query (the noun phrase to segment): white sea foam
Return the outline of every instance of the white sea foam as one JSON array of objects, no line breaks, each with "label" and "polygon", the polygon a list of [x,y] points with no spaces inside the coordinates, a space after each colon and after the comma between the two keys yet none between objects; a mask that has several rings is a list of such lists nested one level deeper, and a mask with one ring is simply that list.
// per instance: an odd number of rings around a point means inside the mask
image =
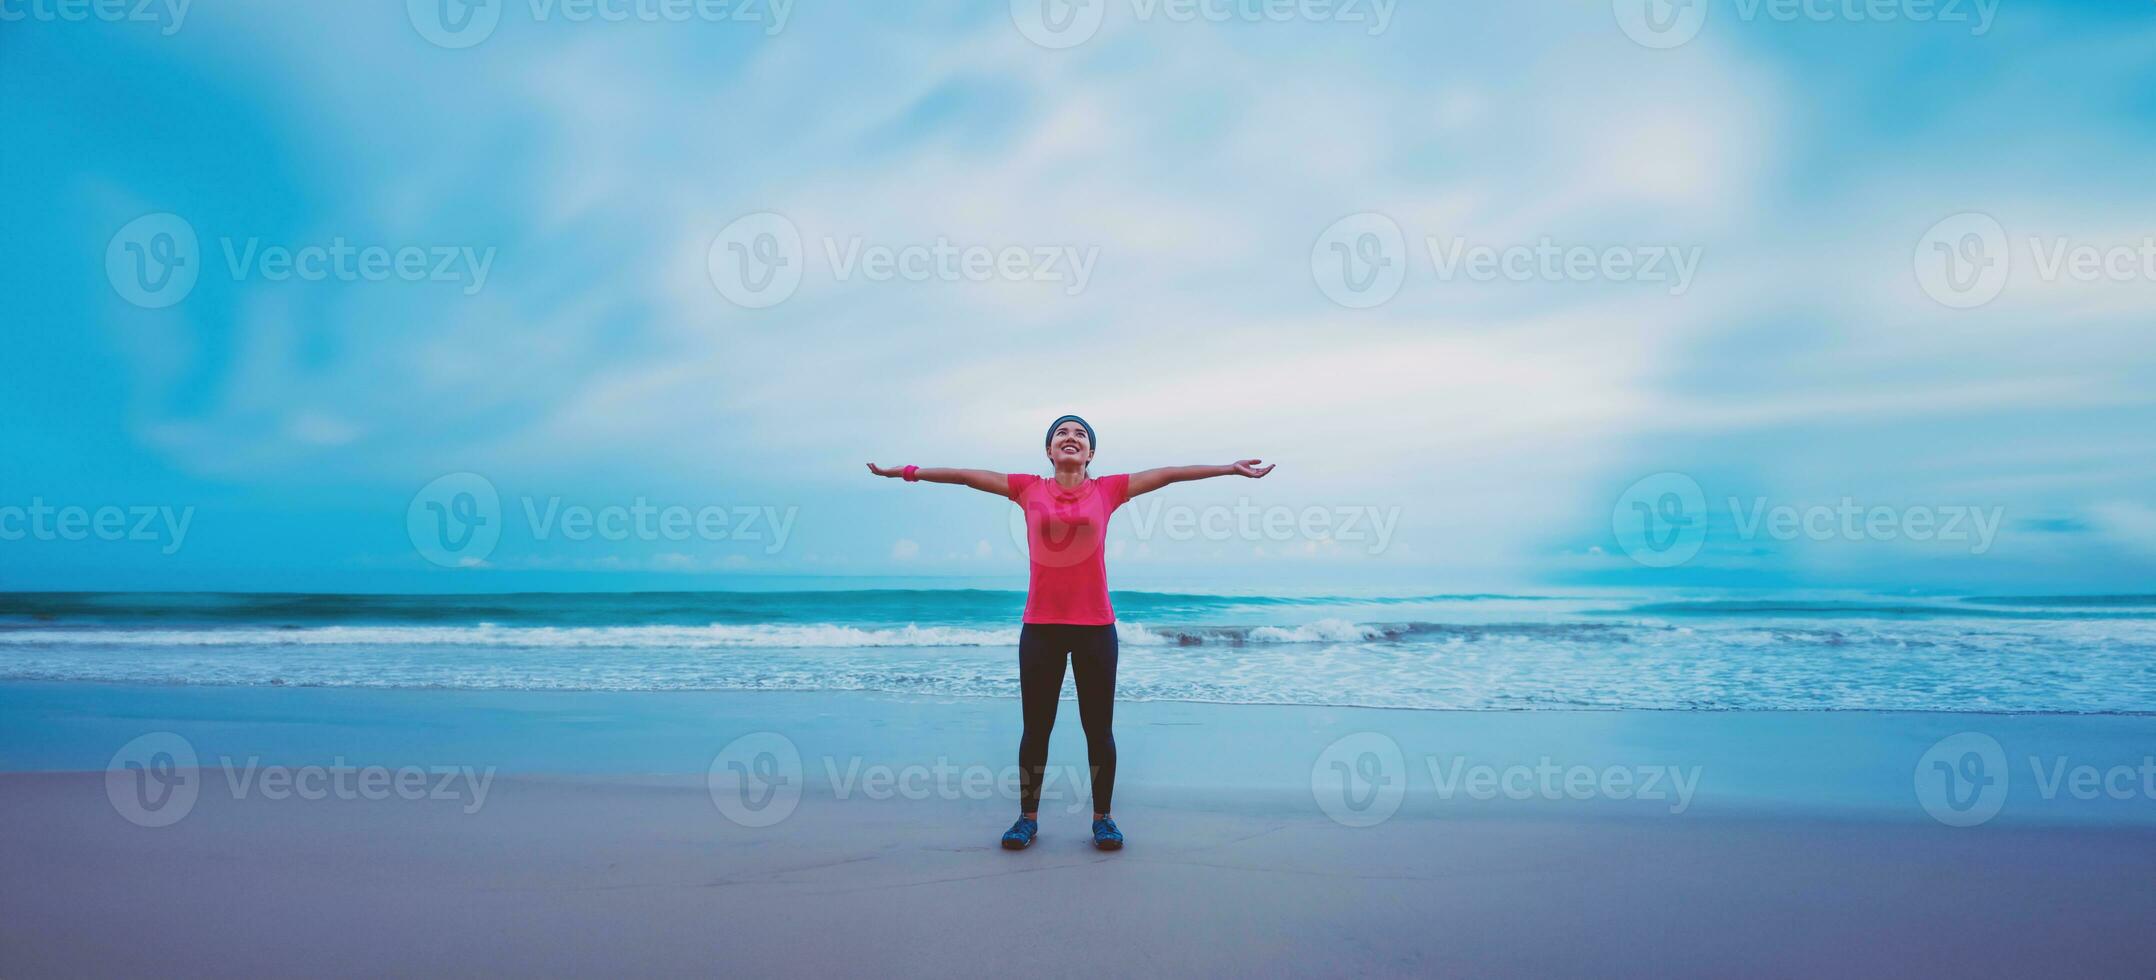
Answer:
[{"label": "white sea foam", "polygon": [[[749,648],[824,648],[1016,646],[1019,629],[913,625],[866,627],[822,623],[682,626],[510,627],[482,624],[463,626],[334,626],[299,628],[231,627],[176,629],[0,629],[0,646],[144,647],[377,646],[448,646],[518,648],[637,648],[660,649]],[[1157,630],[1135,622],[1117,623],[1120,643],[1134,646],[1199,645],[1203,644],[1359,642],[1386,638],[1387,628],[1332,619],[1301,626],[1217,627]]]},{"label": "white sea foam", "polygon": [[[1260,626],[1118,624],[1124,651],[1117,671],[1119,699],[1483,710],[1554,708],[1970,710],[2111,712],[2156,710],[2156,620],[1813,619],[1746,616],[1724,619],[1369,624],[1342,619]],[[1016,626],[767,624],[561,627],[465,625],[329,626],[295,629],[254,626],[131,629],[99,626],[0,629],[0,679],[97,682],[559,690],[857,690],[938,696],[1014,696]]]},{"label": "white sea foam", "polygon": [[1249,638],[1250,642],[1275,643],[1359,642],[1385,638],[1387,630],[1377,626],[1353,623],[1340,619],[1325,619],[1310,624],[1293,627],[1262,626],[1250,631]]},{"label": "white sea foam", "polygon": [[686,626],[504,627],[481,624],[472,626],[336,626],[287,629],[265,628],[20,630],[0,632],[0,645],[163,647],[218,646],[448,646],[522,648],[621,648],[688,649],[736,647],[759,648],[813,648],[1007,646],[1016,644],[1018,630],[908,625],[885,628],[867,628],[830,624],[777,624]]}]

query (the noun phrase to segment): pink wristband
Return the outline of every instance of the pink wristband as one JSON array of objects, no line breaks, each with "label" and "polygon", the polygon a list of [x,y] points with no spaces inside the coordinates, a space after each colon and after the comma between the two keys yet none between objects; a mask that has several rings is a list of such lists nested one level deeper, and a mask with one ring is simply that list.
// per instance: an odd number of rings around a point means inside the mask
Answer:
[{"label": "pink wristband", "polygon": [[907,482],[918,482],[918,474],[919,467],[915,465],[906,465],[902,471],[903,479]]}]

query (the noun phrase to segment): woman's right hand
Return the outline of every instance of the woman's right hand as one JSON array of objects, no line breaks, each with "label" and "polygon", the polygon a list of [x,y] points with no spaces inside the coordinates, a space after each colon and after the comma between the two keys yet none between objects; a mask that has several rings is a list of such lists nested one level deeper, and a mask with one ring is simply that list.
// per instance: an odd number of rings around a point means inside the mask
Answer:
[{"label": "woman's right hand", "polygon": [[898,478],[903,476],[903,468],[892,468],[880,467],[873,463],[867,463],[868,469],[877,476],[891,478]]}]

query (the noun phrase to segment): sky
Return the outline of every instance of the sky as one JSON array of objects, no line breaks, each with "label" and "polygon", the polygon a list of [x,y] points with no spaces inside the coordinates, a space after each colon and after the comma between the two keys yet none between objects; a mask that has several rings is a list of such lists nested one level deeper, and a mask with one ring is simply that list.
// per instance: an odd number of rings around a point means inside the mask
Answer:
[{"label": "sky", "polygon": [[1173,486],[1128,504],[1110,537],[1111,581],[1120,588],[1428,592],[1660,587],[1992,594],[2147,593],[2156,577],[2156,6],[2106,3],[1718,0],[1442,5],[1349,0],[1024,0],[900,5],[718,0],[425,0],[356,4],[0,0],[0,323],[0,588],[453,591],[760,587],[803,579],[1023,587],[1011,505],[966,489],[872,478],[864,461],[1047,473],[1040,441],[1051,418],[1082,413],[1101,434],[1095,473],[1263,457],[1274,474]]}]

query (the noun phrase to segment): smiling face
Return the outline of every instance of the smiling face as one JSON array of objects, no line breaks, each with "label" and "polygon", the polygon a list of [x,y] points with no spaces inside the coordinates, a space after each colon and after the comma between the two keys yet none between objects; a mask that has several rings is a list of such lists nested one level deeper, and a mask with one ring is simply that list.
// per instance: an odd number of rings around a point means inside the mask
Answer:
[{"label": "smiling face", "polygon": [[1076,421],[1066,420],[1059,424],[1048,441],[1047,454],[1051,463],[1059,467],[1067,465],[1086,466],[1093,457],[1094,453],[1089,434],[1084,425]]}]

